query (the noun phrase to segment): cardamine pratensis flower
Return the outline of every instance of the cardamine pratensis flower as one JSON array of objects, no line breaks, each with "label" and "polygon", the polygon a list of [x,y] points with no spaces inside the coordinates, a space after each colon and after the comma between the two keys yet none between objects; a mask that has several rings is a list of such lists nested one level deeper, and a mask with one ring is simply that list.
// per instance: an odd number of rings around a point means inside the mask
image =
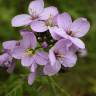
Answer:
[{"label": "cardamine pratensis flower", "polygon": [[2,55],[0,55],[0,66],[2,66],[7,67],[7,71],[8,73],[12,73],[15,67],[15,63],[13,57],[12,58],[12,53],[15,47],[18,46],[18,42],[14,40],[10,41],[3,42],[3,51],[4,51]]},{"label": "cardamine pratensis flower", "polygon": [[46,52],[42,51],[35,50],[35,49],[37,46],[37,40],[33,32],[30,32],[26,30],[22,30],[20,33],[22,34],[20,35],[24,38],[20,41],[20,46],[18,46],[14,49],[13,54],[12,54],[14,58],[19,59],[21,59],[21,64],[26,67],[32,67],[31,70],[33,73],[35,71],[37,64],[44,65],[46,65],[48,57]]},{"label": "cardamine pratensis flower", "polygon": [[31,28],[36,32],[44,32],[48,30],[49,30],[50,27],[56,26],[55,20],[57,16],[59,13],[56,7],[52,6],[45,8],[41,15],[40,16],[40,20],[42,21],[37,22],[39,21],[37,21],[32,24],[31,23]]},{"label": "cardamine pratensis flower", "polygon": [[86,18],[81,18],[83,17],[76,19],[73,23],[71,17],[68,13],[64,12],[66,13],[63,13],[57,16],[57,21],[58,27],[55,27],[51,28],[51,34],[52,32],[55,33],[64,38],[67,39],[71,40],[71,42],[79,48],[84,49],[85,47],[85,45],[82,40],[79,39],[79,38],[84,36],[89,30],[90,29],[90,25]]},{"label": "cardamine pratensis flower", "polygon": [[44,70],[45,75],[49,75],[50,76],[54,75],[59,72],[60,68],[61,70],[61,65],[63,65],[65,67],[72,67],[76,64],[77,58],[76,54],[74,53],[76,52],[71,51],[70,48],[72,46],[72,42],[71,44],[70,40],[64,39],[59,40],[50,50],[49,53],[49,60],[50,60],[49,64],[45,65]]},{"label": "cardamine pratensis flower", "polygon": [[42,0],[36,0],[32,1],[29,5],[28,9],[29,15],[27,14],[22,14],[15,16],[12,20],[12,26],[15,27],[25,26],[30,25],[33,31],[39,32],[43,32],[47,30],[48,30],[48,26],[51,26],[52,25],[52,21],[53,17],[57,15],[58,13],[58,11],[56,7],[52,6],[45,8],[44,7],[44,1]]},{"label": "cardamine pratensis flower", "polygon": [[23,37],[20,41],[20,46],[15,47],[15,49],[13,51],[12,56],[17,59],[20,59],[21,60],[21,64],[25,67],[27,67],[30,71],[31,72],[28,77],[28,84],[31,85],[32,85],[36,77],[36,70],[38,66],[37,65],[37,64],[42,65],[46,65],[48,61],[48,53],[47,53],[43,51],[35,50],[35,49],[37,46],[37,41],[35,36],[33,32],[30,32],[26,30],[23,30],[20,32],[22,37]]}]

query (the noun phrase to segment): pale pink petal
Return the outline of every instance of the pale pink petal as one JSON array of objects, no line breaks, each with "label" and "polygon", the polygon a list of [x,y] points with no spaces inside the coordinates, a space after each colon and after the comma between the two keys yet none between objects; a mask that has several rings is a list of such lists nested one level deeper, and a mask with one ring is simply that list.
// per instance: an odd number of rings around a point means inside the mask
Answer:
[{"label": "pale pink petal", "polygon": [[45,65],[44,69],[43,70],[44,74],[50,76],[57,74],[60,70],[61,69],[61,65],[58,61],[53,65],[55,66],[51,66],[50,64]]},{"label": "pale pink petal", "polygon": [[50,18],[52,18],[58,14],[58,9],[56,7],[52,6],[45,8],[43,12],[40,16],[41,21],[42,20],[46,20]]},{"label": "pale pink petal", "polygon": [[51,35],[54,40],[60,40],[61,38],[62,37],[58,35],[54,32],[56,31],[54,27],[50,27],[48,28]]},{"label": "pale pink petal", "polygon": [[57,72],[54,71],[52,66],[48,64],[45,66],[44,67],[43,71],[45,75],[51,76],[56,74]]},{"label": "pale pink petal", "polygon": [[32,22],[31,17],[31,16],[26,14],[23,14],[15,16],[12,20],[12,22],[11,22],[13,27],[18,27],[28,25]]},{"label": "pale pink petal", "polygon": [[69,47],[73,46],[72,45],[72,42],[70,40],[66,39],[62,39],[57,42],[56,43],[54,46],[55,51],[56,50],[59,50],[60,52],[60,50],[64,52],[69,51]]},{"label": "pale pink petal", "polygon": [[73,22],[71,26],[71,30],[73,34],[73,36],[78,37],[82,37],[88,32],[90,28],[90,23],[86,20],[88,19],[82,18],[78,18],[80,19],[77,19]]},{"label": "pale pink petal", "polygon": [[37,65],[34,58],[32,61],[32,62],[30,70],[31,72],[35,72],[37,68]]},{"label": "pale pink petal", "polygon": [[35,21],[31,23],[31,27],[33,31],[38,32],[44,32],[48,30],[48,28],[45,23],[46,22],[40,21]]},{"label": "pale pink petal", "polygon": [[35,49],[37,45],[37,41],[36,37],[33,32],[32,32],[25,30],[21,30],[21,32],[20,33],[23,38],[20,43],[21,43],[21,46],[27,49],[28,48],[30,48]]},{"label": "pale pink petal", "polygon": [[44,8],[44,4],[43,0],[36,0],[32,1],[29,5],[29,9],[28,7],[29,14],[33,16],[34,17],[38,16],[38,15],[42,13],[40,12],[42,12]]},{"label": "pale pink petal", "polygon": [[51,29],[52,31],[53,32],[61,37],[66,38],[67,40],[68,36],[66,33],[63,29],[64,28],[53,27],[53,29]]},{"label": "pale pink petal", "polygon": [[79,49],[76,45],[72,44],[72,47],[71,45],[69,50],[72,52],[76,53]]},{"label": "pale pink petal", "polygon": [[65,31],[68,31],[70,27],[71,23],[72,25],[72,20],[70,15],[67,13],[65,12],[63,13],[59,15],[58,14],[57,20],[58,26],[62,28],[64,28]]},{"label": "pale pink petal", "polygon": [[51,65],[46,65],[43,70],[44,74],[50,76],[57,74],[58,71],[55,71]]},{"label": "pale pink petal", "polygon": [[31,56],[24,55],[26,56],[23,56],[21,60],[21,64],[26,67],[32,66],[30,65],[33,63],[33,59],[35,59]]},{"label": "pale pink petal", "polygon": [[49,51],[49,59],[52,66],[56,63],[56,58],[54,52],[54,48],[51,48]]},{"label": "pale pink petal", "polygon": [[24,54],[25,50],[25,49],[21,47],[17,47],[13,50],[12,54],[12,58],[13,57],[16,59],[21,59]]},{"label": "pale pink petal", "polygon": [[47,53],[43,51],[39,51],[41,52],[37,52],[35,59],[37,64],[41,65],[45,65],[49,62],[48,57],[48,53]]},{"label": "pale pink petal", "polygon": [[15,40],[11,40],[13,41],[9,41],[3,42],[3,48],[6,49],[14,49],[16,47],[17,41]]},{"label": "pale pink petal", "polygon": [[57,19],[59,14],[58,14],[55,16],[54,17],[52,20],[52,22],[54,26],[58,26],[58,21],[57,23],[58,20]]},{"label": "pale pink petal", "polygon": [[69,38],[72,42],[72,43],[78,47],[79,48],[84,49],[85,47],[85,45],[82,40],[79,39],[74,37],[69,37]]},{"label": "pale pink petal", "polygon": [[57,59],[56,62],[52,67],[54,68],[52,69],[56,71],[54,72],[59,72],[61,68],[61,65],[59,61]]},{"label": "pale pink petal", "polygon": [[36,72],[32,72],[34,73],[30,73],[28,77],[28,84],[31,85],[32,85],[36,77]]},{"label": "pale pink petal", "polygon": [[63,60],[63,64],[61,64],[65,67],[72,67],[76,64],[77,58],[77,57],[73,52],[69,52],[67,53],[66,53]]}]

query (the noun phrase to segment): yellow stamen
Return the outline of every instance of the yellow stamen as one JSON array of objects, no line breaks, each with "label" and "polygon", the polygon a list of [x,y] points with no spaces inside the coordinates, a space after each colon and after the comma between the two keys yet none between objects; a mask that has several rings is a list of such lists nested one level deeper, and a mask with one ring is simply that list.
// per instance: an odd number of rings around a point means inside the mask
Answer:
[{"label": "yellow stamen", "polygon": [[25,52],[25,55],[33,55],[34,54],[33,49],[28,48]]}]

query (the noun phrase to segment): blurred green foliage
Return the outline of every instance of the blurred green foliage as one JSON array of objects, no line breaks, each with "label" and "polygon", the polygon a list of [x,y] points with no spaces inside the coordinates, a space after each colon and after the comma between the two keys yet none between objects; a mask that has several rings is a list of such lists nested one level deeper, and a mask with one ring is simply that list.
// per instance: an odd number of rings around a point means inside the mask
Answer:
[{"label": "blurred green foliage", "polygon": [[[22,78],[28,73],[26,69],[23,69],[18,63],[15,70],[13,74],[9,74],[2,68],[0,68],[0,96],[96,96],[96,0],[45,0],[46,6],[51,5],[53,5],[57,7],[60,11],[61,12],[67,11],[68,12],[72,15],[73,19],[75,19],[79,17],[87,17],[91,24],[91,29],[89,33],[83,39],[86,45],[86,47],[88,50],[88,56],[84,58],[79,58],[79,59],[76,66],[67,72],[61,73],[51,78],[43,76],[39,76],[31,87],[27,83],[27,79]],[[18,14],[25,13],[27,13],[27,7],[29,3],[32,0],[0,0],[0,50],[1,48],[1,43],[6,40],[19,39],[19,29],[22,29],[20,28],[12,28],[11,23],[11,21],[12,17]]]}]

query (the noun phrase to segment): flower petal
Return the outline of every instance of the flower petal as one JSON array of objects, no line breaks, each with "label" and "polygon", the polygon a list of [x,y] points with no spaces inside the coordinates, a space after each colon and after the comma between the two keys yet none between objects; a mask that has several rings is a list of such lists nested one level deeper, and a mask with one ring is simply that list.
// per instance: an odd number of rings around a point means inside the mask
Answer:
[{"label": "flower petal", "polygon": [[64,12],[63,14],[58,15],[57,20],[58,26],[62,28],[64,28],[65,31],[68,31],[69,28],[72,23],[72,21],[71,17],[68,13]]},{"label": "flower petal", "polygon": [[48,57],[48,53],[47,53],[43,51],[39,51],[41,52],[37,52],[35,59],[37,64],[41,65],[45,65],[49,62]]},{"label": "flower petal", "polygon": [[45,65],[44,69],[43,70],[44,74],[50,76],[54,75],[58,73],[61,67],[61,64],[57,61],[54,66],[52,66],[49,64]]},{"label": "flower petal", "polygon": [[42,12],[44,8],[44,4],[43,0],[34,0],[36,1],[32,1],[29,5],[29,9],[28,7],[29,14],[33,16],[34,17],[38,16],[38,15],[42,13],[40,12]]},{"label": "flower petal", "polygon": [[28,84],[31,85],[32,85],[36,77],[36,72],[32,72],[34,73],[30,73],[28,77]]},{"label": "flower petal", "polygon": [[18,27],[28,25],[32,22],[31,17],[31,16],[26,14],[23,14],[15,16],[12,20],[12,22],[11,22],[13,27]]},{"label": "flower petal", "polygon": [[31,72],[35,72],[37,68],[37,64],[32,64],[31,67]]},{"label": "flower petal", "polygon": [[65,57],[64,55],[63,64],[61,64],[65,67],[72,67],[76,64],[77,58],[77,57],[73,52],[70,52],[66,53]]},{"label": "flower petal", "polygon": [[28,67],[32,65],[34,57],[33,59],[33,56],[23,56],[21,60],[21,64],[26,67]]},{"label": "flower petal", "polygon": [[3,48],[6,49],[14,49],[16,47],[17,41],[15,40],[11,40],[13,41],[9,41],[3,42]]},{"label": "flower petal", "polygon": [[54,52],[54,48],[51,48],[49,51],[49,59],[52,66],[56,63],[56,58]]},{"label": "flower petal", "polygon": [[55,32],[55,28],[54,27],[50,27],[48,28],[51,35],[54,40],[60,40],[61,38],[61,36],[57,35]]},{"label": "flower petal", "polygon": [[72,23],[71,27],[71,31],[72,31],[74,36],[77,37],[82,37],[89,31],[90,27],[90,25],[88,21],[86,21],[88,20],[84,18],[80,18],[76,20]]},{"label": "flower petal", "polygon": [[0,56],[0,64],[1,66],[4,62],[8,61],[10,56],[6,53],[5,53],[1,55]]},{"label": "flower petal", "polygon": [[35,21],[31,23],[31,27],[33,31],[38,32],[43,32],[48,30],[47,26],[46,25],[43,21]]},{"label": "flower petal", "polygon": [[56,50],[60,50],[59,51],[61,50],[65,52],[68,51],[69,51],[69,47],[71,47],[72,43],[70,40],[66,39],[62,39],[57,42],[56,43],[54,46],[55,51]]},{"label": "flower petal", "polygon": [[24,54],[25,49],[21,47],[17,47],[13,50],[12,54],[12,58],[13,57],[16,59],[21,59]]},{"label": "flower petal", "polygon": [[49,18],[53,18],[55,16],[59,13],[57,8],[53,6],[51,6],[46,8],[45,8],[42,14],[40,15],[40,19],[43,20],[48,20]]},{"label": "flower petal", "polygon": [[79,48],[84,49],[85,47],[85,45],[82,40],[79,39],[74,37],[69,37],[69,38],[72,42],[74,44]]},{"label": "flower petal", "polygon": [[72,47],[71,45],[69,50],[72,52],[76,53],[79,49],[76,45],[72,44]]},{"label": "flower petal", "polygon": [[54,70],[53,69],[51,65],[46,65],[43,70],[44,74],[50,76],[55,75],[57,72]]},{"label": "flower petal", "polygon": [[51,34],[53,32],[61,37],[66,38],[67,40],[68,36],[64,30],[61,28],[55,27],[53,28]]},{"label": "flower petal", "polygon": [[36,37],[33,32],[30,32],[26,30],[21,30],[21,32],[20,32],[22,37],[24,38],[21,40],[21,46],[25,48],[30,48],[35,49],[37,45],[37,41]]},{"label": "flower petal", "polygon": [[30,71],[33,72],[35,72],[37,68],[37,65],[34,58],[32,61],[32,62]]}]

